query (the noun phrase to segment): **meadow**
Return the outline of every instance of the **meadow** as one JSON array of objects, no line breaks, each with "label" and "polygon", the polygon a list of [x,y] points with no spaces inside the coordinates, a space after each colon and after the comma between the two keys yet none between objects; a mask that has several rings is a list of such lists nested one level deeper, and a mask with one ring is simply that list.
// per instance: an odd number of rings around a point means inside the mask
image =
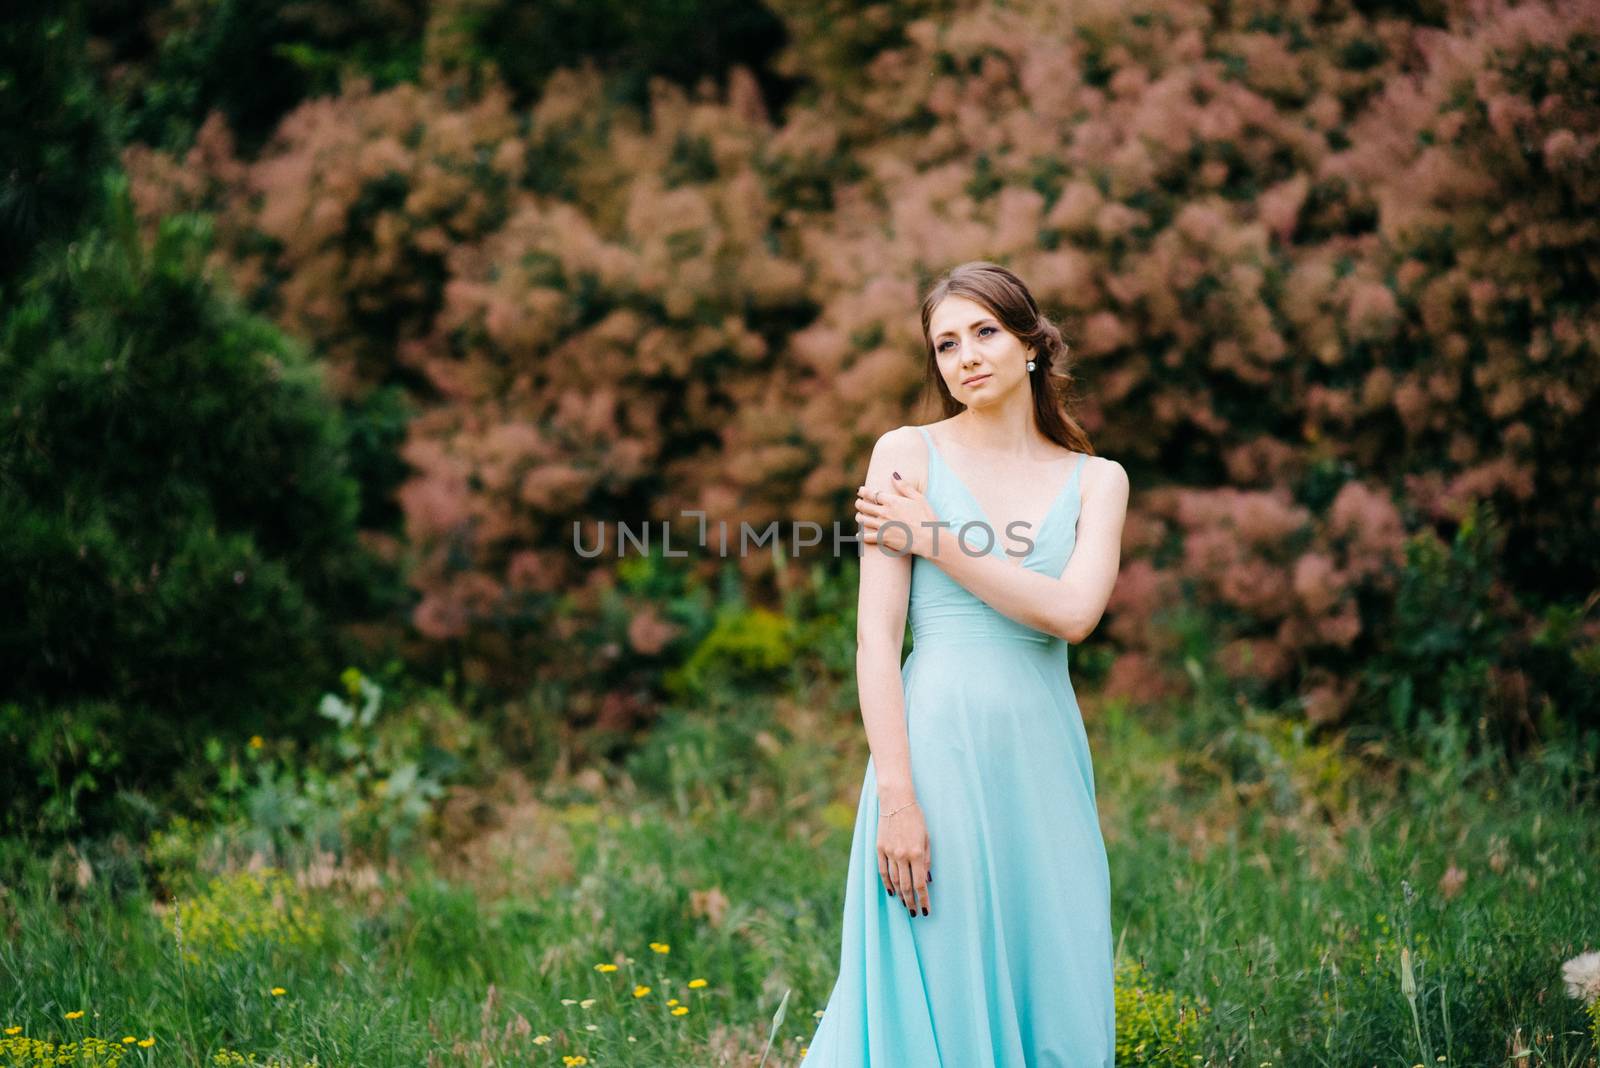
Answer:
[{"label": "meadow", "polygon": [[[614,764],[570,768],[565,750],[542,779],[502,760],[447,786],[403,844],[365,850],[324,836],[283,834],[285,798],[275,768],[294,758],[269,738],[212,756],[237,797],[227,818],[170,821],[137,849],[117,838],[85,853],[5,842],[0,959],[0,1064],[366,1065],[796,1065],[832,984],[850,831],[867,751],[858,725],[835,712],[844,693],[728,694],[708,706],[669,709],[643,746]],[[1310,743],[1304,726],[1236,698],[1191,664],[1205,698],[1162,708],[1100,700],[1081,682],[1113,879],[1118,954],[1119,1065],[1594,1065],[1596,1022],[1563,988],[1561,968],[1600,932],[1592,859],[1600,853],[1592,767],[1565,745],[1534,751],[1512,765],[1448,721],[1423,728],[1416,752],[1402,758],[1353,737]],[[438,713],[438,702],[414,699],[384,713],[392,725]],[[1040,908],[1062,906],[1040,886]]]}]

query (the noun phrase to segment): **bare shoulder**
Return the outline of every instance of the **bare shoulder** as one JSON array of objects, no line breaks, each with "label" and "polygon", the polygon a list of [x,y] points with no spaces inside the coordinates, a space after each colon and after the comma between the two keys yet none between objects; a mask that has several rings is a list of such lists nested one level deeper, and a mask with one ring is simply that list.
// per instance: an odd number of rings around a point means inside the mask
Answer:
[{"label": "bare shoulder", "polygon": [[880,435],[875,444],[875,451],[882,450],[904,454],[920,454],[923,450],[923,443],[917,425],[903,425],[886,431]]},{"label": "bare shoulder", "polygon": [[925,482],[927,450],[917,426],[905,425],[888,430],[880,435],[874,444],[868,470],[867,484],[871,485],[876,482],[886,485],[895,473],[920,485]]},{"label": "bare shoulder", "polygon": [[1125,508],[1130,494],[1130,482],[1125,468],[1116,460],[1103,456],[1091,455],[1086,466],[1084,484],[1084,495],[1102,501],[1108,507]]}]

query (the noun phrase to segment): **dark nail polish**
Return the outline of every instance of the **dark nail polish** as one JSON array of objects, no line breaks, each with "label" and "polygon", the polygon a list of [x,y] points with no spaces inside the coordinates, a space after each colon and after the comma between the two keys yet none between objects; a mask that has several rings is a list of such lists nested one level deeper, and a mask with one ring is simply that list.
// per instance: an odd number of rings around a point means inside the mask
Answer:
[{"label": "dark nail polish", "polygon": [[928,910],[924,907],[921,914],[925,916],[928,915]]},{"label": "dark nail polish", "polygon": [[892,473],[895,480],[899,480],[901,477],[897,471]]}]

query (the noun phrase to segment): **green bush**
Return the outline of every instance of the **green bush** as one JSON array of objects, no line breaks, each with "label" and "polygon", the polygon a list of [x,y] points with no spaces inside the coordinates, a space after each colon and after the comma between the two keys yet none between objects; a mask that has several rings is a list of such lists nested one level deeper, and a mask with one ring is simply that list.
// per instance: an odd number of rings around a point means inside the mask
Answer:
[{"label": "green bush", "polygon": [[[691,88],[704,78],[721,78],[734,63],[765,71],[769,60],[786,42],[785,26],[768,5],[747,0],[705,0],[690,4],[667,0],[634,3],[481,3],[455,16],[460,50],[450,61],[492,69],[521,101],[534,102],[551,72],[591,60],[609,74],[614,98],[641,107],[648,105],[650,80],[659,76]],[[784,100],[791,83],[769,75],[768,93]]]},{"label": "green bush", "polygon": [[[113,759],[132,783],[156,784],[198,724],[241,735],[307,726],[316,685],[338,669],[338,624],[369,611],[377,566],[356,543],[357,485],[347,472],[345,428],[306,352],[212,284],[202,266],[210,245],[208,220],[188,215],[164,220],[150,246],[138,234],[124,176],[106,174],[104,223],[85,230],[69,248],[41,258],[0,324],[0,597],[10,608],[0,626],[0,677],[6,680],[5,742],[31,762],[19,769],[22,802],[0,817],[8,828],[63,829],[89,813],[73,798],[55,794],[62,783],[75,795],[103,795]],[[96,739],[49,740],[69,722]],[[91,715],[47,712],[57,707],[100,710]]]},{"label": "green bush", "polygon": [[215,0],[200,5],[169,0],[119,0],[117,4],[89,3],[88,25],[124,138],[185,150],[208,115],[218,112],[241,141],[252,148],[266,142],[284,116],[307,99],[337,92],[344,76],[357,74],[382,87],[414,79],[419,72],[428,6],[413,0],[396,3],[362,0],[337,5],[273,3],[269,0]]},{"label": "green bush", "polygon": [[338,691],[323,694],[316,709],[332,730],[305,747],[285,738],[254,736],[234,746],[210,736],[203,745],[203,756],[176,778],[193,817],[177,814],[151,836],[147,851],[161,881],[170,887],[182,882],[188,869],[219,870],[257,855],[287,869],[329,857],[392,857],[406,850],[435,827],[438,806],[451,782],[491,778],[500,765],[485,726],[439,692],[401,692],[391,697],[385,686],[353,667],[342,672]]},{"label": "green bush", "polygon": [[120,726],[127,718],[114,702],[92,700],[34,709],[11,701],[0,706],[0,733],[13,757],[8,774],[13,777],[14,791],[23,801],[21,808],[0,815],[0,827],[63,830],[80,825],[87,802],[100,797],[109,783],[125,769]]},{"label": "green bush", "polygon": [[71,5],[24,5],[9,11],[0,28],[0,158],[6,162],[0,170],[0,292],[4,291],[40,250],[76,232],[83,214],[92,208],[96,199],[95,177],[112,159],[112,147],[83,46],[83,27]]},{"label": "green bush", "polygon": [[[1385,695],[1386,707],[1374,709],[1369,717],[1390,727],[1397,738],[1413,735],[1428,714],[1459,722],[1473,730],[1475,740],[1517,752],[1541,735],[1553,738],[1567,731],[1594,745],[1600,742],[1600,661],[1594,639],[1585,635],[1581,621],[1585,611],[1577,605],[1546,605],[1539,625],[1528,624],[1498,566],[1507,542],[1504,525],[1492,508],[1473,504],[1448,543],[1427,531],[1409,537],[1390,619],[1372,660],[1364,667],[1373,693]],[[1517,681],[1524,674],[1543,683],[1539,706],[1529,707],[1527,695],[1518,693]]]},{"label": "green bush", "polygon": [[1117,961],[1115,982],[1116,1038],[1116,1061],[1120,1065],[1178,1068],[1189,1068],[1199,1049],[1198,1032],[1199,1010],[1179,1003],[1174,992],[1151,987],[1147,981],[1143,965],[1129,957]]},{"label": "green bush", "polygon": [[736,692],[751,687],[765,688],[784,681],[794,657],[792,626],[784,616],[761,607],[730,606],[719,614],[712,630],[699,644],[681,668],[668,673],[665,683],[670,693],[679,698],[706,697],[720,684]]}]

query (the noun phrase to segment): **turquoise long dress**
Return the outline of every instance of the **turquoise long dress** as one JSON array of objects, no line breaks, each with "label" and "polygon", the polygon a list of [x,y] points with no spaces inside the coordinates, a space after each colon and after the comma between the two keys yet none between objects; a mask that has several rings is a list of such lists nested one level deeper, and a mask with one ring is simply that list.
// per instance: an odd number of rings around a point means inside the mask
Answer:
[{"label": "turquoise long dress", "polygon": [[[930,914],[911,916],[898,897],[888,896],[878,870],[876,844],[880,809],[873,761],[867,761],[848,864],[839,973],[800,1068],[1108,1068],[1114,1063],[1115,1027],[1109,869],[1098,817],[1090,749],[1068,670],[1067,643],[1003,616],[924,557],[913,557],[908,614],[914,645],[901,670],[914,786],[930,842]],[[985,523],[962,536],[980,552],[995,534],[991,551],[1014,566],[1021,543],[987,521],[973,496],[943,460],[927,430],[919,426],[929,450],[927,497],[942,520],[953,521],[946,537],[970,520]],[[1035,542],[1020,566],[1056,578],[1062,573],[1075,545],[1084,455],[1040,524],[1023,532]]]}]

